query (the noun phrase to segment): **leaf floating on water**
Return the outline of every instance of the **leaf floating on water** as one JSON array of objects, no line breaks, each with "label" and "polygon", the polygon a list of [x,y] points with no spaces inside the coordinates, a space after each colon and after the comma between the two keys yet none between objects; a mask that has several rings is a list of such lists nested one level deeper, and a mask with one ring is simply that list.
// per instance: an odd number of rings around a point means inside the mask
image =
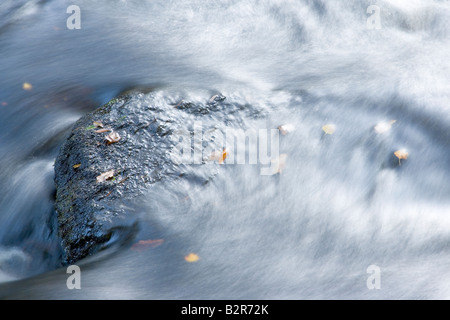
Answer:
[{"label": "leaf floating on water", "polygon": [[111,144],[120,141],[121,137],[120,136],[117,132],[113,131],[111,133],[106,136],[105,137],[106,141],[107,139],[107,144]]},{"label": "leaf floating on water", "polygon": [[326,134],[332,135],[335,131],[336,127],[334,124],[327,124],[323,126],[322,129],[325,133]]},{"label": "leaf floating on water", "polygon": [[164,240],[162,239],[153,239],[155,240],[150,239],[148,240],[141,240],[136,243],[133,244],[131,248],[134,251],[142,251],[147,249],[154,248],[162,244],[163,244]]},{"label": "leaf floating on water", "polygon": [[76,169],[80,167],[81,165],[81,163],[73,165],[73,168]]},{"label": "leaf floating on water", "polygon": [[114,177],[115,170],[111,170],[106,172],[105,172],[100,175],[96,177],[97,182],[100,183],[105,181]]},{"label": "leaf floating on water", "polygon": [[287,154],[280,154],[277,158],[272,160],[271,163],[272,175],[274,175],[280,173],[285,169],[286,165]]},{"label": "leaf floating on water", "polygon": [[195,262],[199,260],[199,256],[198,255],[194,253],[191,253],[186,256],[185,255],[185,260],[190,263]]},{"label": "leaf floating on water", "polygon": [[399,165],[401,165],[401,160],[405,160],[407,159],[409,155],[407,151],[405,149],[402,149],[395,151],[394,154],[399,160]]},{"label": "leaf floating on water", "polygon": [[32,90],[33,86],[29,83],[25,82],[24,84],[23,82],[23,89],[28,91]]},{"label": "leaf floating on water", "polygon": [[218,161],[219,164],[223,164],[227,156],[227,152],[225,148],[221,151],[223,152],[217,151],[212,152],[209,158],[209,160],[214,161]]},{"label": "leaf floating on water", "polygon": [[221,155],[219,159],[219,164],[223,164],[227,156],[227,153],[225,148],[224,148]]},{"label": "leaf floating on water", "polygon": [[374,128],[375,132],[381,134],[389,131],[394,123],[397,121],[395,120],[391,120],[388,122],[381,122],[377,124]]},{"label": "leaf floating on water", "polygon": [[295,126],[292,124],[284,124],[286,125],[282,125],[278,127],[278,128],[282,135],[285,135],[294,131],[295,130]]}]

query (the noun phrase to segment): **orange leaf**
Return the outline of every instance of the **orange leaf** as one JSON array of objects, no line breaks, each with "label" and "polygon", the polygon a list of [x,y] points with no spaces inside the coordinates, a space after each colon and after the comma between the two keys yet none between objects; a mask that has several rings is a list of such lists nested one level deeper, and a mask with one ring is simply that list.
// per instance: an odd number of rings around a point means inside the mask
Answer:
[{"label": "orange leaf", "polygon": [[407,151],[405,149],[401,149],[396,151],[395,150],[394,154],[399,160],[399,165],[401,165],[400,159],[401,160],[405,160],[407,159],[409,155]]},{"label": "orange leaf", "polygon": [[222,152],[215,151],[210,154],[209,160],[215,161],[216,160],[217,160],[219,164],[223,164],[225,159],[226,159],[227,155],[226,149],[224,148]]},{"label": "orange leaf", "polygon": [[155,240],[150,239],[148,240],[141,240],[136,243],[133,244],[131,248],[134,251],[142,251],[150,248],[154,248],[162,244],[165,241],[162,239],[153,239]]},{"label": "orange leaf", "polygon": [[195,262],[199,260],[199,256],[198,255],[194,253],[191,253],[186,256],[185,255],[185,260],[190,263]]},{"label": "orange leaf", "polygon": [[224,148],[222,152],[222,154],[220,158],[219,159],[219,164],[223,164],[225,159],[226,159],[227,155],[226,149]]}]

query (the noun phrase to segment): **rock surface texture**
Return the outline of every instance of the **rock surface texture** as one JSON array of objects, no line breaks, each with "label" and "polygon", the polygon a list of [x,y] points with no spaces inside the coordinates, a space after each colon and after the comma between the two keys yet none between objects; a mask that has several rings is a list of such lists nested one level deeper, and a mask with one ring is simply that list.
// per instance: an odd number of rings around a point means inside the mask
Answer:
[{"label": "rock surface texture", "polygon": [[[63,262],[67,264],[72,263],[108,247],[117,241],[131,239],[138,228],[138,223],[130,217],[128,203],[141,196],[154,184],[162,180],[188,179],[189,183],[207,183],[213,176],[218,164],[204,165],[208,160],[200,152],[200,158],[195,155],[195,149],[205,142],[214,144],[214,134],[209,135],[207,140],[200,141],[200,145],[196,144],[200,137],[193,138],[196,132],[222,130],[231,125],[244,129],[243,117],[260,118],[262,114],[260,109],[240,103],[238,98],[234,99],[211,92],[191,94],[177,92],[155,91],[150,93],[130,93],[122,95],[79,119],[61,148],[55,164],[56,200],[55,204],[58,217],[59,231],[64,252]],[[191,153],[181,157],[181,142]],[[223,145],[217,145],[219,151]]]}]

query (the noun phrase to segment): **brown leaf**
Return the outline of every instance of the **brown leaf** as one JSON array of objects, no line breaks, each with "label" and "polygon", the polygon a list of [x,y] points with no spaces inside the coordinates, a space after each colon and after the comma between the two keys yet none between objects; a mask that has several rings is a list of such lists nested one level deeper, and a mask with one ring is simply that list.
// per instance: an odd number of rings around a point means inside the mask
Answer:
[{"label": "brown leaf", "polygon": [[148,240],[141,240],[136,243],[133,244],[131,248],[134,251],[142,251],[147,249],[154,248],[162,244],[163,244],[164,240],[162,239],[153,239],[155,240],[150,239]]},{"label": "brown leaf", "polygon": [[100,183],[105,181],[114,177],[115,170],[111,170],[106,172],[105,172],[100,175],[96,177],[97,182]]},{"label": "brown leaf", "polygon": [[97,133],[104,133],[110,131],[112,131],[112,129],[101,129],[94,131]]},{"label": "brown leaf", "polygon": [[111,133],[106,136],[105,137],[106,141],[107,139],[107,144],[111,144],[120,141],[121,137],[120,136],[117,132],[113,131]]}]

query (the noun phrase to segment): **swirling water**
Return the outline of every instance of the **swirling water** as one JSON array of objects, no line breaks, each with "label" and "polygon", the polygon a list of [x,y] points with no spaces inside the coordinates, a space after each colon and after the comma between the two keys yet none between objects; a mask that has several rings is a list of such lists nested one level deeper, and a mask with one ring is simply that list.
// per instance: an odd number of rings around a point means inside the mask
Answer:
[{"label": "swirling water", "polygon": [[[81,29],[67,28],[68,9],[72,1],[7,0],[0,3],[0,165],[0,297],[5,298],[83,299],[192,299],[320,299],[339,298],[374,299],[387,298],[426,299],[450,297],[450,195],[450,59],[450,3],[446,1],[404,0],[376,1],[209,1],[79,1]],[[60,249],[54,210],[53,164],[59,147],[75,121],[84,114],[131,87],[212,89],[265,109],[267,118],[256,124],[259,129],[276,128],[279,124],[292,123],[296,130],[281,138],[280,151],[288,155],[285,171],[278,177],[261,176],[253,165],[223,165],[213,182],[205,186],[160,183],[150,190],[146,203],[139,210],[140,231],[135,240],[164,239],[161,245],[137,252],[127,247],[115,247],[112,255],[95,255],[79,263],[82,274],[81,290],[68,290],[66,268],[60,266]],[[369,289],[370,266],[378,267],[380,288]],[[379,135],[373,129],[378,122],[396,120],[390,131]],[[392,152],[405,148],[410,156],[398,166]],[[183,257],[194,251],[201,260],[188,264]],[[325,135],[321,126],[331,123],[337,127],[333,134]],[[23,90],[22,83],[31,83],[32,90]],[[187,202],[176,198],[185,193]]]}]

